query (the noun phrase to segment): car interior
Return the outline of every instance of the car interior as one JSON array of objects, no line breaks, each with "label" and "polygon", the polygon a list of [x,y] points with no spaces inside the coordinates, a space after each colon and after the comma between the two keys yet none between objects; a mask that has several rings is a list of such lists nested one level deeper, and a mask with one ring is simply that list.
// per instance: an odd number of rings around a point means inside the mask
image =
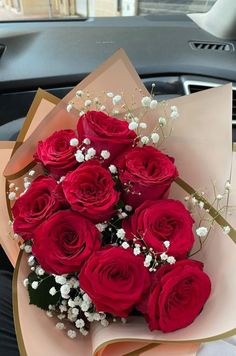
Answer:
[{"label": "car interior", "polygon": [[[151,91],[152,83],[155,83],[155,98],[160,101],[194,93],[231,82],[233,87],[232,98],[232,123],[233,141],[236,141],[236,0],[195,1],[187,0],[182,1],[172,0],[164,1],[136,1],[140,14],[136,16],[91,16],[87,10],[87,16],[66,16],[51,18],[27,18],[23,20],[9,19],[2,19],[0,14],[0,140],[15,140],[38,88],[46,90],[61,99],[76,85],[100,64],[121,47],[125,50],[146,87]],[[5,270],[12,271],[12,266],[0,246],[0,268]],[[207,6],[202,12],[195,6],[198,2]],[[122,1],[114,1],[118,10],[122,7]],[[4,7],[5,1],[0,1],[0,9]],[[155,2],[162,6],[161,10],[155,7]]]}]

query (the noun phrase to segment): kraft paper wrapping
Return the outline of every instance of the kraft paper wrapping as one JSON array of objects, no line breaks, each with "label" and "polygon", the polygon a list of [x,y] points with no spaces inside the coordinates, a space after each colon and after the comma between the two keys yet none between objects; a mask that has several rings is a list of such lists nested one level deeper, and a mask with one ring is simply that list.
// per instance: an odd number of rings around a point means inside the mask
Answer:
[{"label": "kraft paper wrapping", "polygon": [[[54,328],[55,322],[47,318],[43,312],[36,307],[28,305],[28,293],[22,285],[22,281],[27,273],[27,267],[24,259],[19,260],[15,282],[17,286],[15,290],[15,299],[16,321],[21,332],[22,352],[30,356],[42,355],[40,345],[46,345],[44,352],[45,356],[55,354],[62,356],[67,354],[74,355],[90,355],[94,352],[106,351],[110,339],[113,343],[123,341],[136,343],[139,349],[149,345],[148,341],[152,343],[171,343],[182,342],[178,347],[184,343],[199,342],[217,339],[236,334],[236,280],[233,275],[236,268],[235,221],[232,212],[231,219],[227,216],[221,218],[232,226],[229,236],[223,233],[222,228],[216,224],[201,252],[194,257],[204,262],[206,272],[210,275],[212,283],[212,293],[202,312],[194,322],[186,328],[167,334],[158,331],[150,332],[142,318],[131,318],[129,323],[125,325],[113,324],[109,326],[109,333],[103,328],[92,328],[92,339],[86,338],[71,341],[64,337],[60,337],[60,332]],[[166,143],[165,152],[175,157],[181,180],[177,181],[171,190],[170,197],[181,199],[186,195],[186,187],[207,193],[210,201],[212,194],[212,180],[216,188],[220,192],[226,181],[235,172],[232,163],[232,130],[231,125],[232,89],[230,84],[225,86],[209,90],[170,101],[170,105],[176,105],[180,113],[180,117],[175,126],[174,132],[170,140]],[[45,113],[40,115],[36,127],[17,150],[7,166],[4,173],[9,180],[16,179],[20,172],[31,164],[37,141],[46,137],[58,128],[75,128],[78,115],[75,110],[67,114],[66,107],[69,101],[73,101],[78,106],[75,96],[76,90],[81,89],[95,96],[104,95],[103,91],[112,91],[116,94],[123,93],[127,104],[132,107],[132,111],[138,110],[140,106],[140,100],[147,92],[124,52],[120,50],[82,82],[69,94],[45,117]],[[155,124],[155,120],[164,113],[159,108],[146,117],[149,131]],[[158,346],[152,345],[153,350],[158,350]],[[151,352],[147,350],[142,354],[146,355]],[[109,101],[105,104],[109,109]],[[232,193],[232,201],[236,200]],[[233,189],[236,185],[232,180]],[[35,330],[32,334],[32,324]],[[43,111],[44,103],[40,107]]]}]

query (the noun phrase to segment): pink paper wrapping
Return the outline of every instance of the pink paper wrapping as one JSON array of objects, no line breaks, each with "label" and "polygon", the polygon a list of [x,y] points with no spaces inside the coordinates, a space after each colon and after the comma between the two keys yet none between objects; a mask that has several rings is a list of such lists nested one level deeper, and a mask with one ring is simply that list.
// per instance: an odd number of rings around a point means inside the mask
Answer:
[{"label": "pink paper wrapping", "polygon": [[[27,355],[36,356],[41,344],[46,346],[43,354],[48,355],[56,354],[62,356],[66,353],[72,355],[89,355],[102,349],[112,340],[113,343],[123,341],[136,343],[161,342],[200,342],[228,336],[236,333],[236,280],[233,275],[236,268],[235,224],[235,220],[231,219],[232,228],[229,236],[223,233],[222,228],[217,226],[212,230],[207,242],[200,253],[196,257],[204,262],[206,272],[210,275],[212,282],[212,293],[202,312],[194,322],[186,328],[170,333],[164,334],[158,331],[150,332],[142,318],[131,318],[127,325],[111,324],[107,330],[98,327],[91,330],[92,341],[88,338],[83,338],[76,341],[69,340],[70,346],[68,350],[68,338],[59,336],[59,332],[53,327],[54,322],[46,317],[44,313],[36,307],[28,305],[28,299],[27,292],[22,285],[22,281],[27,274],[27,266],[23,259],[19,266],[19,271],[17,279],[17,298],[16,307],[18,315],[18,325],[21,330]],[[169,105],[176,105],[180,113],[180,117],[176,123],[173,136],[166,144],[165,152],[175,157],[181,179],[191,185],[192,189],[203,190],[211,197],[212,193],[211,179],[215,182],[216,189],[220,191],[231,174],[232,149],[231,144],[232,137],[231,118],[231,84],[221,87],[180,98],[172,100]],[[98,96],[103,91],[112,91],[116,94],[123,92],[127,103],[133,106],[133,110],[138,110],[141,97],[146,94],[146,90],[122,50],[112,57],[82,82],[44,118],[44,113],[40,114],[37,121],[41,123],[14,155],[4,171],[6,176],[11,177],[31,162],[36,143],[40,139],[44,138],[57,129],[74,127],[77,119],[75,110],[71,113],[67,113],[65,108],[69,100],[76,102],[75,90],[82,89]],[[146,118],[149,131],[155,124],[155,119],[162,115],[162,110],[159,108]],[[183,188],[176,185],[171,190],[171,197],[182,199],[186,194]],[[135,100],[127,95],[135,92]],[[34,333],[30,332],[34,324]],[[180,349],[182,344],[177,344]]]}]

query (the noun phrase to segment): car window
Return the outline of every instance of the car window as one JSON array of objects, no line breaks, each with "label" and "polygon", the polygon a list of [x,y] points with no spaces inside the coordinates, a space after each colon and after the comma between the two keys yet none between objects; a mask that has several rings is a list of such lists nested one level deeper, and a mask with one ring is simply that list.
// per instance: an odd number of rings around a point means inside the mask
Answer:
[{"label": "car window", "polygon": [[83,19],[89,17],[94,17],[131,16],[157,14],[172,14],[196,12],[205,12],[209,10],[216,1],[217,0],[158,0],[154,1],[146,0],[66,0],[34,0],[30,1],[14,0],[0,0],[0,21],[6,21],[44,19]]}]

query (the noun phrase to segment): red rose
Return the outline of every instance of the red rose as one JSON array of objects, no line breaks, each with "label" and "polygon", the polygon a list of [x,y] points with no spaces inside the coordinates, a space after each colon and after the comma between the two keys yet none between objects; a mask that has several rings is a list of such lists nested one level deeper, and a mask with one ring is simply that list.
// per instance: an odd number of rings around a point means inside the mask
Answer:
[{"label": "red rose", "polygon": [[96,307],[96,311],[101,311],[113,314],[120,317],[127,317],[134,306],[140,298],[144,290],[149,287],[150,282],[149,271],[143,266],[143,257],[138,257],[133,255],[132,251],[123,249],[122,247],[111,247],[95,252],[83,266],[80,273],[79,278],[81,288],[89,295]]},{"label": "red rose", "polygon": [[123,185],[125,192],[123,197],[125,202],[135,208],[147,200],[154,200],[161,199],[168,190],[172,182],[179,175],[172,159],[155,148],[151,146],[144,146],[142,147],[136,147],[127,151],[116,159],[115,165],[118,167],[120,181]]},{"label": "red rose", "polygon": [[206,273],[203,272],[203,264],[199,262],[191,260],[182,260],[173,265],[165,265],[158,270],[156,274],[156,283],[152,286],[147,306],[146,315],[150,330],[160,329],[164,332],[171,332],[181,328],[183,328],[191,324],[201,311],[210,294],[211,288],[211,283],[209,278]]},{"label": "red rose", "polygon": [[78,162],[76,160],[75,155],[77,148],[70,145],[70,140],[77,137],[73,130],[60,130],[62,131],[55,132],[44,141],[41,141],[38,143],[37,152],[35,156],[35,159],[43,164],[43,165],[49,172],[52,175],[56,178],[63,176],[68,172],[74,169],[78,166]]},{"label": "red rose", "polygon": [[63,208],[64,204],[62,193],[60,190],[60,186],[52,177],[39,176],[33,181],[26,192],[20,197],[16,201],[12,209],[14,220],[13,226],[14,232],[18,234],[25,239],[29,239],[33,237],[34,231],[37,226],[45,220],[47,219],[54,213],[61,208]]},{"label": "red rose", "polygon": [[[192,230],[192,226],[194,222],[189,212],[180,201],[168,199],[156,201],[147,201],[137,208],[134,214],[130,218],[123,221],[123,227],[126,232],[126,238],[132,240],[136,236],[142,238],[146,246],[151,247],[158,253],[167,252],[168,255],[177,258],[184,258],[191,248],[194,242],[194,235]],[[171,246],[167,249],[163,244],[164,241],[169,241]]]},{"label": "red rose", "polygon": [[122,151],[128,147],[132,145],[136,137],[136,133],[132,130],[129,129],[127,122],[110,116],[102,112],[90,111],[85,114],[79,119],[77,127],[79,140],[81,142],[86,138],[90,139],[92,148],[93,147],[99,155],[102,150],[108,150],[110,154],[110,158],[105,161],[106,164],[108,164]]},{"label": "red rose", "polygon": [[36,229],[33,243],[32,252],[45,271],[49,273],[54,273],[60,275],[66,273],[79,272],[80,268],[93,252],[99,249],[101,245],[100,233],[94,225],[94,224],[77,213],[70,210],[65,210],[53,214],[48,220],[44,222]]},{"label": "red rose", "polygon": [[91,160],[82,164],[74,171],[67,174],[62,184],[65,196],[72,209],[78,211],[82,215],[90,219],[95,222],[101,222],[110,218],[115,212],[115,206],[118,202],[120,193],[114,189],[115,184],[109,171],[102,167],[98,161],[91,161]]}]

